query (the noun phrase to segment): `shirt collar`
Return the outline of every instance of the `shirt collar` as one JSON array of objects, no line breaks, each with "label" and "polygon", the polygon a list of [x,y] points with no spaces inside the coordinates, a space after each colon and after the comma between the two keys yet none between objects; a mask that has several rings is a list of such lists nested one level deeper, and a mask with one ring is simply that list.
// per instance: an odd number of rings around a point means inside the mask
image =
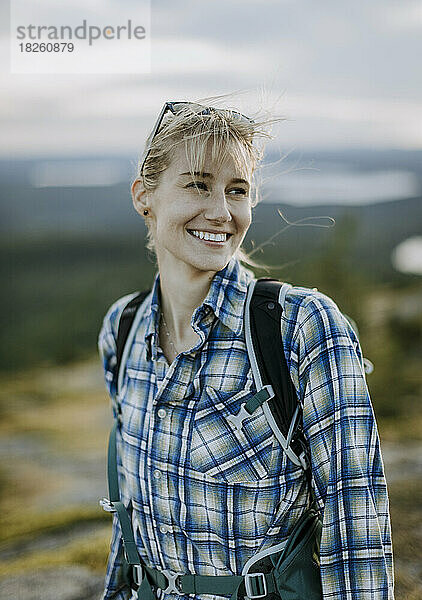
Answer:
[{"label": "shirt collar", "polygon": [[[242,266],[236,257],[232,257],[226,267],[216,273],[211,282],[210,288],[202,304],[196,308],[192,316],[191,324],[197,330],[199,322],[207,312],[207,307],[211,308],[217,318],[237,335],[241,333],[243,326],[243,310],[249,282],[254,278],[254,273]],[[151,291],[151,297],[145,332],[145,340],[150,351],[149,354],[155,359],[158,334],[158,328],[160,313],[160,275],[157,271]]]},{"label": "shirt collar", "polygon": [[[246,269],[242,266],[237,258],[233,257],[226,266],[226,267],[216,273],[212,280],[209,291],[203,303],[211,308],[218,319],[238,336],[241,332],[243,327],[243,316],[244,302],[246,298],[248,283],[255,276],[250,270]],[[194,319],[197,313],[201,308],[200,306],[193,314]]]},{"label": "shirt collar", "polygon": [[149,307],[146,308],[146,316],[147,320],[145,330],[145,334],[144,338],[147,345],[148,352],[146,357],[156,359],[157,351],[156,351],[158,339],[158,329],[160,314],[160,277],[158,271],[155,276],[152,288]]}]

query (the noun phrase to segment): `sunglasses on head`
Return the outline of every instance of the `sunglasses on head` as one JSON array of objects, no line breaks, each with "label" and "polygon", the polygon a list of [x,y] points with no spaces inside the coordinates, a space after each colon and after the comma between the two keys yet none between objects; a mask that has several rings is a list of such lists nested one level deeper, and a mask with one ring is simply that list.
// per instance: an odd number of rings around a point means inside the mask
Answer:
[{"label": "sunglasses on head", "polygon": [[[204,115],[211,114],[211,112],[219,112],[220,109],[212,107],[208,107],[192,102],[177,102],[165,102],[154,126],[148,147],[145,150],[143,156],[139,172],[142,176],[143,169],[154,139],[159,129],[165,114],[168,110],[175,115],[189,107],[194,112],[199,115],[203,114]],[[230,111],[234,114],[239,116],[243,120],[245,120],[250,123],[254,123],[254,121],[250,118],[237,111]]]}]

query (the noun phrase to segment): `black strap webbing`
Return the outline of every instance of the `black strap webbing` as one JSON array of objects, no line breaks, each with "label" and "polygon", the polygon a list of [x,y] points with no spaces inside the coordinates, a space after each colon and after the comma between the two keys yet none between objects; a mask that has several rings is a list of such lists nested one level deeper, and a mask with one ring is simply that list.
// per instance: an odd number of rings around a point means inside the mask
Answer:
[{"label": "black strap webbing", "polygon": [[[257,280],[250,304],[250,321],[253,344],[263,385],[272,385],[275,394],[274,398],[269,400],[269,405],[277,425],[286,438],[298,404],[297,394],[290,375],[284,352],[281,331],[281,322],[282,308],[278,301],[281,284],[278,280],[267,278],[262,278]],[[300,440],[301,418],[297,420],[298,425],[291,444],[292,449],[298,457],[303,451],[303,440]]]},{"label": "black strap webbing", "polygon": [[122,357],[127,338],[138,308],[151,290],[147,290],[139,293],[126,305],[120,317],[116,345],[116,363],[114,368],[113,379],[114,388],[117,392],[117,383]]}]

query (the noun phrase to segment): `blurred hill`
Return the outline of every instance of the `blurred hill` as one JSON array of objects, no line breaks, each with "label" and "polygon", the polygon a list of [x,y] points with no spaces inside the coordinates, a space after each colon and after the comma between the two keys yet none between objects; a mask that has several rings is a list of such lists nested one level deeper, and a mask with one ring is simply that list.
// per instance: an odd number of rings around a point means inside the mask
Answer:
[{"label": "blurred hill", "polygon": [[[130,183],[135,178],[136,162],[132,157],[116,156],[91,158],[82,156],[68,159],[55,157],[21,160],[0,160],[0,230],[3,234],[65,232],[138,232],[139,222],[133,209],[130,196]],[[327,205],[356,207],[390,200],[416,199],[408,209],[415,211],[422,195],[422,151],[385,151],[350,150],[335,152],[318,151],[298,154],[292,153],[282,157],[270,152],[264,162],[259,176],[263,183],[261,187],[264,202],[296,206]],[[386,211],[386,220],[381,226],[391,226],[394,211]],[[373,215],[379,219],[384,207]],[[417,214],[408,214],[410,223]],[[367,218],[365,210],[361,217]]]}]

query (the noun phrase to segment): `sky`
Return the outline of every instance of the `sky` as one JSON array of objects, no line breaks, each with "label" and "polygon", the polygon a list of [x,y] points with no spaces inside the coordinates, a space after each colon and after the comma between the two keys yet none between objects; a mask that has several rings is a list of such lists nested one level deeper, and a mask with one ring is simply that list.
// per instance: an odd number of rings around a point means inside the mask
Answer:
[{"label": "sky", "polygon": [[[10,32],[8,3],[2,2],[0,10],[0,57],[1,88],[0,103],[0,157],[24,157],[139,154],[164,100],[191,100],[223,94],[234,94],[220,105],[229,105],[248,114],[262,112],[287,119],[273,127],[272,149],[283,151],[293,149],[377,148],[422,149],[422,80],[420,66],[422,51],[422,2],[413,0],[379,0],[363,1],[327,0],[321,3],[308,0],[216,0],[212,2],[153,0],[151,6],[151,73],[81,74],[10,74]],[[81,21],[88,14],[100,14],[105,5],[116,14],[116,20],[128,16],[143,22],[136,0],[75,0],[71,5],[63,3],[63,17]],[[48,13],[52,0],[28,4],[28,11]]]}]

